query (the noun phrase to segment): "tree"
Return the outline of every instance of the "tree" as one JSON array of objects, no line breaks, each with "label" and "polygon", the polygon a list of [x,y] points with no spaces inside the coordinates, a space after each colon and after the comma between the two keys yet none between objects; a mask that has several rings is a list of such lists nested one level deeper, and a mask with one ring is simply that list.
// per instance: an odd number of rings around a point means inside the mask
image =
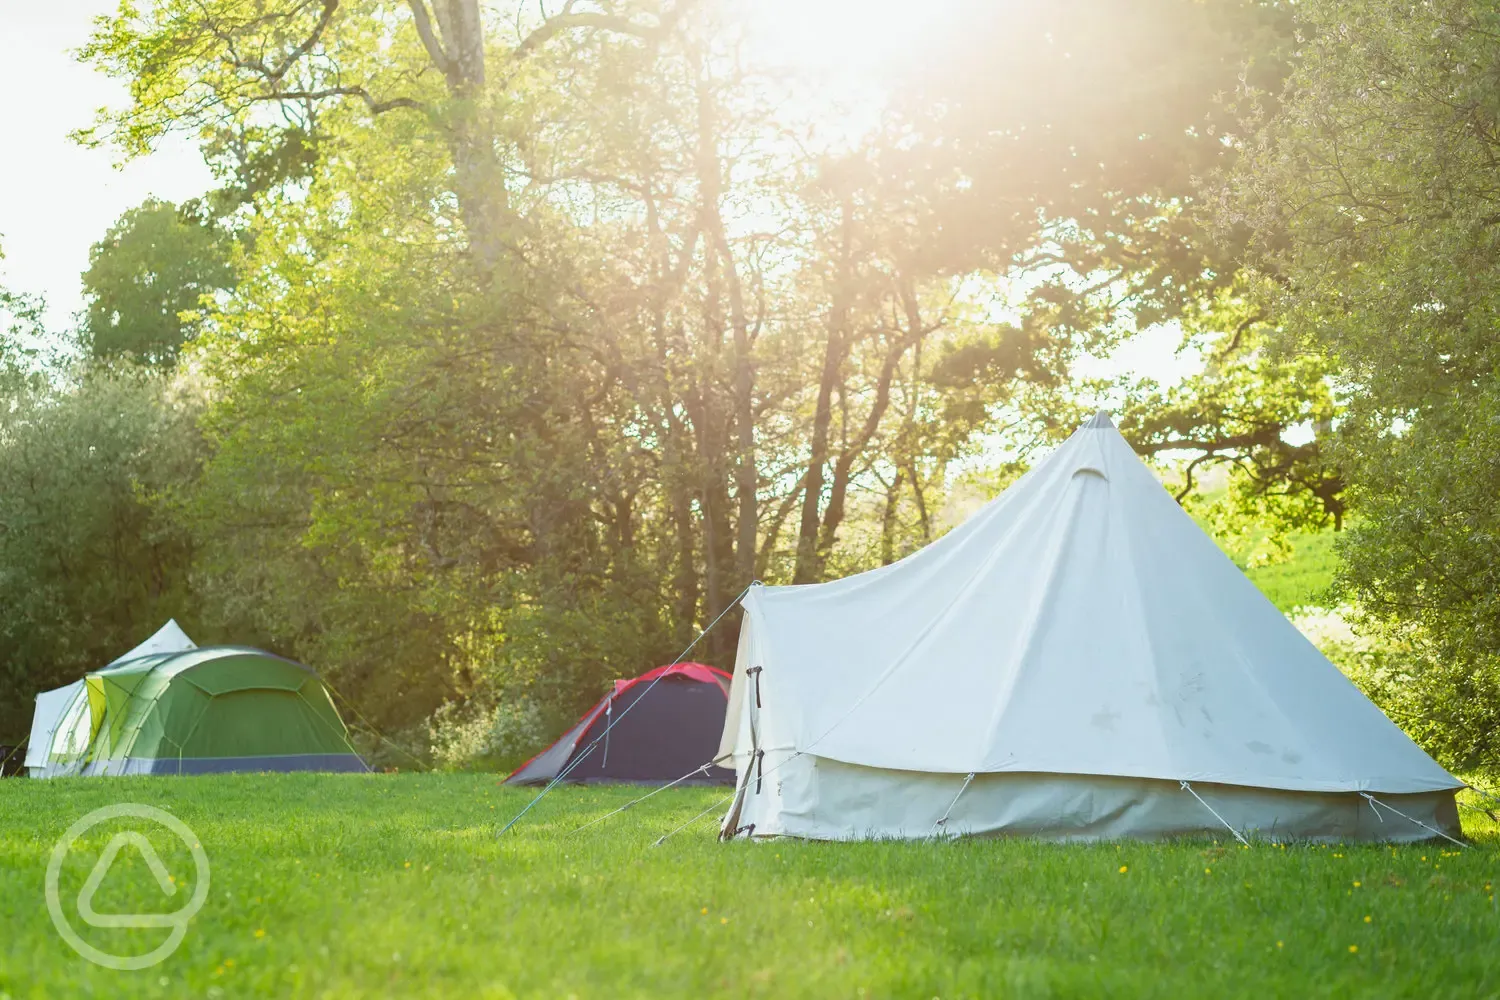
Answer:
[{"label": "tree", "polygon": [[[39,384],[43,370],[56,363],[56,348],[48,336],[44,324],[45,302],[41,297],[11,290],[0,284],[0,423],[4,418],[6,410],[17,395]],[[4,252],[0,249],[0,260],[4,260]]]},{"label": "tree", "polygon": [[41,328],[42,305],[38,300],[0,287],[0,355],[0,406],[10,405],[14,398],[36,377],[35,364],[38,351],[36,334]]},{"label": "tree", "polygon": [[901,127],[928,142],[907,138],[887,157],[886,172],[925,181],[935,211],[924,253],[951,268],[983,263],[1022,281],[1028,300],[1021,308],[1050,315],[1052,334],[1088,338],[1089,349],[1107,348],[1122,335],[1196,308],[1237,279],[1235,235],[1209,232],[1196,210],[1199,179],[1232,163],[1237,151],[1223,137],[1237,122],[1238,110],[1220,99],[1241,84],[1275,88],[1285,72],[1290,18],[1278,5],[1248,0],[1156,0],[1124,6],[1096,0],[1074,0],[1042,5],[995,3],[973,0],[936,21],[930,45],[916,47],[895,106]]},{"label": "tree", "polygon": [[[925,170],[933,207],[923,253],[954,268],[986,262],[1012,282],[1028,339],[1040,342],[1052,380],[1033,378],[1026,421],[1047,438],[1069,433],[1080,415],[1077,404],[1091,395],[1123,395],[1122,429],[1142,455],[1185,455],[1186,481],[1179,500],[1192,493],[1198,469],[1227,465],[1239,506],[1284,530],[1326,521],[1342,525],[1344,480],[1331,446],[1338,409],[1326,383],[1328,360],[1280,349],[1270,315],[1255,295],[1258,280],[1241,270],[1245,228],[1216,225],[1212,177],[1233,166],[1245,106],[1224,98],[1245,86],[1264,94],[1279,89],[1294,49],[1290,11],[1284,5],[1229,0],[1183,5],[1170,0],[1126,7],[1072,0],[1021,10],[1006,4],[961,5],[937,27],[941,55],[924,49],[897,105],[904,126],[942,140],[929,149],[905,137],[905,169]],[[1203,356],[1202,372],[1168,392],[1148,379],[1095,386],[1066,373],[1080,353],[1104,355],[1163,322],[1182,327],[1185,345]],[[1024,79],[1049,81],[1033,92],[1022,89]],[[1314,440],[1291,444],[1304,431]]]},{"label": "tree", "polygon": [[[205,587],[364,699],[364,708],[393,726],[411,724],[446,698],[540,696],[561,719],[607,680],[674,654],[758,572],[781,573],[788,512],[810,494],[819,502],[814,539],[824,558],[834,550],[850,492],[869,475],[883,442],[901,433],[910,469],[927,461],[929,439],[955,455],[954,439],[915,431],[935,420],[927,409],[967,390],[960,367],[949,367],[950,389],[928,379],[966,319],[952,306],[951,279],[899,268],[919,228],[879,222],[881,191],[861,181],[859,287],[846,287],[851,325],[825,367],[837,201],[813,190],[819,161],[793,148],[756,146],[779,127],[752,79],[725,60],[713,21],[691,18],[649,48],[625,33],[587,33],[531,57],[533,68],[570,72],[570,87],[512,91],[508,128],[526,154],[506,196],[529,236],[500,282],[466,267],[469,247],[446,238],[450,152],[419,115],[325,120],[298,197],[256,196],[245,278],[217,317],[205,361],[227,391],[208,414],[215,448],[195,504]],[[807,487],[806,416],[824,384],[830,491]],[[775,204],[779,228],[746,227],[746,204]],[[719,632],[700,656],[727,657],[733,634]],[[971,434],[982,422],[982,403],[965,424]],[[988,392],[1004,392],[1011,370]]]},{"label": "tree", "polygon": [[218,624],[190,598],[191,545],[171,506],[171,497],[190,481],[201,454],[194,394],[154,373],[124,369],[89,373],[76,386],[33,391],[6,399],[0,414],[0,576],[0,731],[16,742],[26,732],[34,693],[72,680],[120,655],[174,615],[199,638],[212,641]]},{"label": "tree", "polygon": [[125,213],[90,250],[90,266],[82,276],[86,305],[81,336],[90,357],[101,360],[127,357],[155,367],[172,367],[183,344],[195,335],[215,293],[227,292],[235,282],[229,238],[218,228],[167,202],[151,199]]},{"label": "tree", "polygon": [[[965,73],[931,80],[915,69],[878,126],[853,138],[800,112],[792,96],[812,82],[770,73],[752,57],[733,4],[575,1],[502,19],[465,0],[398,5],[282,0],[257,6],[160,0],[109,20],[86,55],[129,80],[135,101],[92,134],[136,152],[170,128],[198,130],[231,188],[245,263],[199,340],[216,392],[204,422],[213,450],[188,504],[204,593],[352,691],[382,724],[413,727],[442,703],[467,700],[478,709],[441,717],[492,718],[494,705],[534,699],[560,724],[610,680],[675,654],[753,579],[812,581],[888,562],[941,532],[946,486],[985,443],[1024,446],[1072,421],[1069,365],[1149,318],[1224,285],[1182,212],[1193,166],[1217,164],[1226,147],[1201,125],[1243,42],[1215,18],[1253,5],[1159,0],[1142,26],[1099,0],[1054,13],[974,20],[975,34],[1009,46],[993,88],[974,91]],[[1066,81],[1067,100],[1016,101],[1040,79]],[[722,662],[733,650],[733,632],[717,630],[694,654]],[[1116,100],[1122,78],[1152,97],[1137,105]]]},{"label": "tree", "polygon": [[1255,284],[1244,274],[1234,282],[1197,307],[1184,310],[1182,320],[1187,331],[1187,343],[1203,356],[1202,370],[1166,391],[1149,380],[1134,386],[1118,426],[1139,454],[1188,453],[1177,498],[1182,503],[1195,491],[1199,469],[1228,467],[1231,505],[1235,513],[1271,530],[1280,541],[1289,529],[1342,528],[1347,510],[1347,483],[1337,459],[1336,421],[1344,415],[1332,387],[1334,373],[1326,355],[1290,351],[1254,293]]},{"label": "tree", "polygon": [[[119,113],[104,113],[97,127],[78,133],[85,142],[113,141],[130,156],[145,151],[166,132],[184,129],[207,132],[224,148],[249,145],[252,158],[263,161],[288,142],[305,143],[330,115],[417,114],[431,119],[448,148],[453,168],[451,187],[474,258],[485,271],[493,268],[517,233],[504,179],[510,145],[497,126],[508,90],[524,75],[527,58],[556,38],[582,31],[608,31],[650,40],[675,16],[675,8],[656,21],[638,22],[607,1],[580,7],[570,0],[554,13],[524,14],[515,23],[529,26],[495,57],[487,52],[498,28],[475,0],[406,0],[405,4],[383,5],[364,0],[277,0],[248,7],[233,0],[161,0],[142,9],[124,1],[114,17],[103,20],[81,56],[129,82],[133,102]],[[281,124],[267,125],[266,108],[276,111]]]},{"label": "tree", "polygon": [[1345,586],[1370,616],[1367,625],[1385,627],[1410,649],[1410,694],[1431,747],[1455,767],[1493,766],[1500,761],[1500,548],[1500,437],[1500,342],[1493,333],[1500,318],[1500,200],[1492,168],[1500,148],[1498,16],[1488,6],[1453,0],[1417,5],[1386,0],[1318,0],[1298,6],[1299,62],[1277,104],[1266,109],[1257,129],[1241,137],[1242,163],[1224,183],[1223,223],[1253,229],[1255,258],[1276,294],[1267,297],[1290,350],[1310,350],[1330,357],[1347,402],[1336,451],[1359,516],[1342,545]]}]

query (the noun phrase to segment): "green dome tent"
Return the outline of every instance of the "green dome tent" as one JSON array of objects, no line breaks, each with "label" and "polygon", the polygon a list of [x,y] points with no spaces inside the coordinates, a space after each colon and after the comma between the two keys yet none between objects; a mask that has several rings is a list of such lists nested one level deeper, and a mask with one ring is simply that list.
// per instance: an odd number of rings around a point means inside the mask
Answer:
[{"label": "green dome tent", "polygon": [[113,664],[87,675],[63,712],[34,776],[149,774],[190,774],[241,771],[367,771],[367,767],[349,743],[345,727],[323,682],[309,668],[254,648],[224,646],[148,655]]}]

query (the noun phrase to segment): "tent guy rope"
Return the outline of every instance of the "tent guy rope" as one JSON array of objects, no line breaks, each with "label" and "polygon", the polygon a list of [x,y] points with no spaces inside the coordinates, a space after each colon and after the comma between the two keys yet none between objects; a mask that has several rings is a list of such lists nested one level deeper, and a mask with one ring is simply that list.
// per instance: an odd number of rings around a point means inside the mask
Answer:
[{"label": "tent guy rope", "polygon": [[1470,784],[1466,788],[1498,806],[1500,806],[1500,796]]},{"label": "tent guy rope", "polygon": [[619,807],[588,822],[576,828],[572,833],[576,834],[621,813],[646,800],[700,773],[706,774],[714,764],[714,760],[699,766],[669,783],[655,788],[649,792],[627,802]]},{"label": "tent guy rope", "polygon": [[1358,793],[1370,803],[1377,816],[1383,823],[1383,818],[1376,807],[1382,807],[1402,818],[1463,848],[1467,848],[1469,845],[1432,826],[1406,814],[1377,799],[1372,795],[1366,792]]},{"label": "tent guy rope", "polygon": [[934,834],[946,833],[945,826],[954,807],[975,778],[976,772],[970,770],[965,777],[959,789],[943,814],[934,824],[933,828]]},{"label": "tent guy rope", "polygon": [[[417,764],[422,771],[431,771],[432,767],[410,751],[391,740],[366,719],[362,713],[330,684],[325,681],[324,685],[334,698],[352,713],[359,722],[377,739],[403,754]],[[351,750],[355,749],[350,742]]]},{"label": "tent guy rope", "polygon": [[666,840],[702,819],[709,814],[721,808],[733,798],[733,795],[724,797],[710,805],[691,819],[654,841],[652,847],[660,847]]},{"label": "tent guy rope", "polygon": [[1240,843],[1248,847],[1250,843],[1215,810],[1193,789],[1187,780],[1180,781],[1181,788],[1187,791],[1217,819],[1225,828],[1229,830]]},{"label": "tent guy rope", "polygon": [[[542,799],[567,777],[630,711],[668,674],[664,672],[650,682],[636,699],[617,715],[596,738],[563,769],[519,812],[497,832],[496,837],[504,835]],[[753,581],[736,596],[688,645],[669,666],[676,666],[686,661],[686,658],[697,645],[730,611],[741,603],[750,590],[759,581]]]}]

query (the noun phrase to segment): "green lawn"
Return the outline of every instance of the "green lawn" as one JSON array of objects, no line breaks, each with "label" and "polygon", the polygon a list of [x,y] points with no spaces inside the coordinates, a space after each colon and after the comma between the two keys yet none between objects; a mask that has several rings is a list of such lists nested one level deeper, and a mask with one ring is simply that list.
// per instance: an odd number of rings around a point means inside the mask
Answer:
[{"label": "green lawn", "polygon": [[1292,555],[1286,561],[1248,569],[1246,574],[1268,598],[1285,614],[1305,607],[1326,607],[1330,604],[1328,592],[1339,564],[1334,542],[1336,535],[1331,530],[1313,533],[1297,533],[1291,537]]},{"label": "green lawn", "polygon": [[[767,997],[1376,996],[1479,996],[1500,993],[1500,829],[1470,827],[1478,846],[1318,848],[1200,843],[1063,846],[997,839],[946,843],[716,843],[710,818],[654,848],[651,842],[715,801],[721,791],[672,790],[579,835],[569,831],[633,795],[626,789],[561,789],[502,840],[494,830],[528,798],[483,775],[409,775],[263,776],[0,782],[0,993],[15,998],[93,996]],[[179,951],[159,967],[139,972],[106,971],[80,960],[55,934],[43,903],[44,870],[54,841],[88,810],[124,799],[166,807],[197,832],[212,864],[211,891]],[[96,897],[99,912],[170,908],[139,857],[127,849]],[[86,930],[91,943],[139,953],[156,946],[165,930]],[[75,851],[61,878],[68,913],[94,859]],[[162,853],[171,872],[192,872],[186,848]],[[85,842],[97,853],[114,828],[101,826]]]}]

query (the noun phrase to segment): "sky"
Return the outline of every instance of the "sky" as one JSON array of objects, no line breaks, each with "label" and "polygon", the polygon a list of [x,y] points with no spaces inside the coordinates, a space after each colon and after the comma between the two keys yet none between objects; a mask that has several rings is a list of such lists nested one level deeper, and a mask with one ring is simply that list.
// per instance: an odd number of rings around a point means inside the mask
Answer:
[{"label": "sky", "polygon": [[87,41],[94,18],[115,8],[112,0],[0,0],[0,92],[8,96],[0,105],[0,252],[0,283],[16,291],[43,295],[48,303],[49,329],[66,328],[82,305],[79,274],[87,267],[89,248],[124,211],[153,196],[177,202],[200,194],[213,184],[207,167],[191,144],[177,139],[150,156],[118,167],[119,153],[106,149],[86,149],[68,139],[68,132],[91,124],[96,109],[104,105],[123,106],[129,97],[123,84],[77,62],[70,52]]}]

